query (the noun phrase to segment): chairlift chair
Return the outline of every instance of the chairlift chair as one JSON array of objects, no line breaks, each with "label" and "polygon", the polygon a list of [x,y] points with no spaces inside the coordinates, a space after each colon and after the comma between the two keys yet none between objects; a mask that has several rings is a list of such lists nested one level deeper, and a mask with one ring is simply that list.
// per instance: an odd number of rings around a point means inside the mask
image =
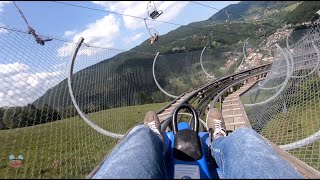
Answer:
[{"label": "chairlift chair", "polygon": [[148,30],[149,33],[152,39],[153,38],[156,36],[157,36],[157,40],[156,38],[155,42],[158,40],[159,36],[159,34],[157,30],[153,28],[149,28],[146,22],[146,18],[144,18],[145,25]]},{"label": "chairlift chair", "polygon": [[155,19],[160,16],[163,12],[162,10],[157,11],[154,1],[151,2],[150,0],[149,3],[147,5],[147,10],[148,16],[149,16],[153,19]]}]

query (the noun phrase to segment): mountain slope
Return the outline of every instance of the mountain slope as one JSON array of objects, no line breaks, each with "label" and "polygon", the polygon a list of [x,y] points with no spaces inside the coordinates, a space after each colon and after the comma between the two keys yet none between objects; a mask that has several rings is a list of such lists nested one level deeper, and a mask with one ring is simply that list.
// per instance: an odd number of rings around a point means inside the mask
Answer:
[{"label": "mountain slope", "polygon": [[[210,47],[210,53],[214,55],[214,59],[208,67],[215,67],[210,70],[217,78],[234,72],[240,62],[243,43],[246,38],[256,39],[256,32],[262,26],[258,23],[250,23],[252,19],[263,22],[267,36],[276,31],[284,22],[300,13],[300,9],[305,6],[305,2],[302,3],[293,1],[277,2],[279,1],[249,1],[227,6],[224,10],[235,13],[229,16],[231,20],[230,30],[226,30],[224,22],[226,17],[225,13],[222,11],[217,12],[207,20],[188,24],[171,31],[164,35],[161,35],[159,41],[153,46],[149,46],[149,38],[139,45],[110,59],[105,60],[95,65],[89,67],[79,72],[73,76],[78,81],[74,81],[74,86],[78,88],[76,94],[76,98],[83,100],[81,106],[86,112],[90,112],[127,105],[133,105],[157,102],[163,102],[170,99],[160,92],[153,81],[152,72],[153,55],[160,51],[161,57],[166,64],[158,65],[157,76],[158,80],[162,87],[171,93],[177,95],[193,88],[204,82],[205,76],[200,68],[199,61],[200,53],[204,46]],[[68,94],[66,79],[54,87],[50,89],[41,97],[32,104],[39,106],[46,104],[67,114],[74,110]],[[232,66],[225,68],[227,61],[227,57],[232,56],[239,58]],[[146,52],[151,54],[134,53],[137,51]],[[98,77],[96,81],[89,81]],[[187,58],[191,58],[193,62]],[[189,64],[185,63],[189,60]],[[62,102],[58,100],[65,100]]]},{"label": "mountain slope", "polygon": [[[296,3],[297,2],[291,1],[243,1],[236,4],[232,4],[222,9],[223,10],[227,11],[230,17],[230,20],[249,20],[256,17],[257,18],[265,17],[271,14],[277,12],[272,10],[278,10]],[[219,22],[224,22],[227,18],[226,12],[220,11],[215,14],[208,19],[214,21]]]}]

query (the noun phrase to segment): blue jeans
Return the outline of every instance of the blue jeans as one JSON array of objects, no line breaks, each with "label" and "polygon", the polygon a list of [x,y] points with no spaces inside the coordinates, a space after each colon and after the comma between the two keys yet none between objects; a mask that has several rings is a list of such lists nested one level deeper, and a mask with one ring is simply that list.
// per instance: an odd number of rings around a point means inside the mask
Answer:
[{"label": "blue jeans", "polygon": [[[291,165],[279,157],[275,151],[262,139],[260,135],[253,130],[248,128],[239,128],[228,136],[218,138],[213,141],[211,152],[222,172],[224,178],[303,178]],[[117,145],[93,177],[93,179],[108,178],[134,178],[136,179],[167,178],[165,164],[165,159],[164,144],[160,138],[149,128],[142,124],[133,128],[128,135],[123,138]]]}]

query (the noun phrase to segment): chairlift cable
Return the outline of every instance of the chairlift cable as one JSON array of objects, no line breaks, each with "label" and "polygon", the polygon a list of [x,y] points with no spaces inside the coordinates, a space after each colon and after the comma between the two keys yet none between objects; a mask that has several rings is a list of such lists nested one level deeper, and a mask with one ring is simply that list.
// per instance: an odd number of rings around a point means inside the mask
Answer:
[{"label": "chairlift cable", "polygon": [[203,28],[187,25],[180,24],[171,22],[158,20],[152,19],[148,19],[144,17],[142,17],[131,15],[121,13],[112,11],[105,10],[88,7],[79,5],[71,4],[63,2],[53,1],[49,1],[54,3],[61,4],[76,7],[81,8],[98,11],[102,12],[106,12],[114,14],[118,14],[119,15],[124,16],[141,19],[144,20],[144,19],[149,20],[151,20],[157,22],[168,24],[185,27],[190,28],[198,29],[201,30],[210,31],[218,33],[228,34],[233,35],[237,35],[241,36],[242,34],[228,32],[222,31],[215,31],[211,29]]},{"label": "chairlift cable", "polygon": [[29,25],[29,24],[26,18],[20,8],[19,8],[15,2],[14,0],[13,2],[15,6],[18,10],[21,16],[26,23],[28,27]]},{"label": "chairlift cable", "polygon": [[[29,34],[29,33],[25,31],[12,28],[3,26],[0,25],[0,29],[4,29],[9,31],[23,34]],[[91,45],[84,43],[83,43],[84,45],[89,46],[95,48],[105,49],[119,51],[128,51],[125,49],[113,48],[107,47],[109,48],[104,47]],[[46,39],[51,39],[62,42],[67,43],[73,43],[69,41],[68,40],[55,37],[43,36],[42,37],[48,38]],[[139,51],[131,50],[134,52],[140,53],[148,55],[153,55],[155,54],[151,53]]]},{"label": "chairlift cable", "polygon": [[[119,15],[124,16],[141,19],[146,21],[147,20],[152,20],[154,21],[163,23],[168,24],[185,27],[188,28],[192,28],[201,30],[210,31],[210,35],[213,32],[225,34],[235,35],[242,36],[242,34],[234,33],[233,32],[219,31],[213,30],[213,28],[211,29],[203,28],[187,25],[180,24],[166,21],[162,21],[153,19],[131,15],[121,13],[112,11],[105,10],[94,8],[84,6],[73,4],[62,2],[55,1],[51,1],[51,2],[59,4],[81,8],[98,11],[102,12],[106,12]],[[233,14],[235,13],[230,13],[230,12],[228,13]],[[200,4],[201,3],[196,3],[198,4]],[[195,3],[197,2],[193,2]],[[210,8],[212,8],[211,6]],[[218,10],[220,10],[219,8]]]},{"label": "chairlift cable", "polygon": [[[190,2],[203,6],[213,9],[220,11],[223,10],[221,11],[226,11],[221,9],[220,9],[210,6],[200,3],[194,1],[190,1]],[[240,17],[245,17],[243,16],[229,11],[229,13]]]},{"label": "chairlift cable", "polygon": [[[226,13],[226,10],[220,9],[210,6],[200,3],[193,1],[189,1],[191,2],[195,4],[196,4],[206,7],[217,10],[218,11],[225,11]],[[229,14],[235,15],[240,17],[245,18],[245,16],[237,14],[233,12],[228,11],[227,17],[228,16],[229,18]],[[260,21],[262,20],[257,20],[257,21],[254,20],[250,23],[255,24],[259,21]],[[265,19],[261,19],[263,20]]]},{"label": "chairlift cable", "polygon": [[146,22],[146,19],[144,19],[145,25],[148,30],[149,34],[152,36],[153,36],[151,32],[152,29],[156,32],[157,35],[159,35],[159,34],[154,28],[149,28]]},{"label": "chairlift cable", "polygon": [[48,41],[52,41],[54,39],[49,38],[51,39],[44,39],[44,40],[38,36],[35,32],[35,31],[29,24],[21,9],[19,8],[15,2],[14,0],[13,2],[15,6],[18,10],[21,16],[27,25],[28,27],[28,33],[33,35],[33,36],[38,44],[43,45],[44,45],[44,43]]}]

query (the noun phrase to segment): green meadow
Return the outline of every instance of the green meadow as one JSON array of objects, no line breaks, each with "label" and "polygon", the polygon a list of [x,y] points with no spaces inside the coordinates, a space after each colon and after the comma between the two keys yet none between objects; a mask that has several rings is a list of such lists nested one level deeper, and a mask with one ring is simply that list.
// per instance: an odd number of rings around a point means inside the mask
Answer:
[{"label": "green meadow", "polygon": [[[101,134],[96,131],[89,126],[78,116],[70,118],[44,124],[29,127],[6,130],[0,130],[0,137],[1,146],[0,157],[0,178],[85,178],[104,158],[115,145],[119,139],[114,139]],[[131,128],[143,121],[145,115],[149,110],[157,111],[169,103],[157,103],[155,104],[148,104],[136,106],[130,106],[111,109],[89,114],[88,116],[97,124],[101,127],[107,130],[115,133],[124,134]],[[11,154],[17,157],[21,154],[24,158],[22,167],[16,169],[8,166],[9,158]]]}]

